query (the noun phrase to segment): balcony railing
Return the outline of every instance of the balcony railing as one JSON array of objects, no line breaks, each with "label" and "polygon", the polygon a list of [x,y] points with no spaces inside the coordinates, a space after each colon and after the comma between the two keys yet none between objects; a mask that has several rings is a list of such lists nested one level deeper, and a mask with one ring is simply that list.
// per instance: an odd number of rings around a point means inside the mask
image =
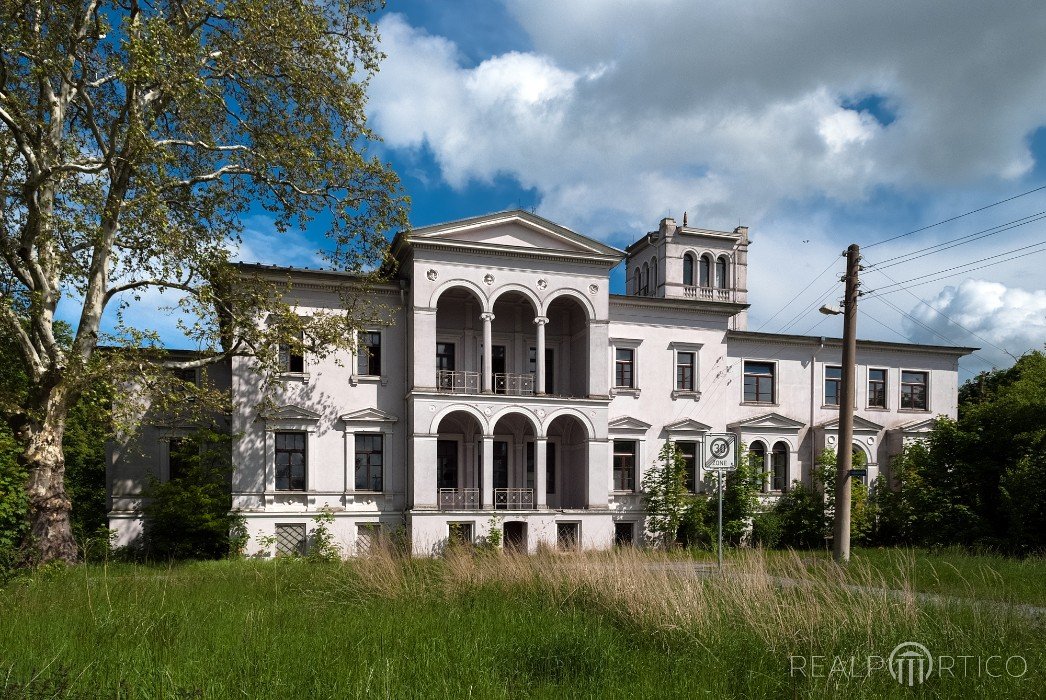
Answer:
[{"label": "balcony railing", "polygon": [[480,490],[473,488],[460,489],[448,488],[440,488],[438,491],[438,501],[440,510],[476,510],[480,508]]},{"label": "balcony railing", "polygon": [[535,378],[533,374],[516,374],[501,373],[493,375],[494,387],[494,393],[498,394],[517,395],[533,395],[535,392]]},{"label": "balcony railing", "polygon": [[717,288],[688,285],[684,287],[684,294],[685,298],[719,301],[727,302],[732,301],[734,290],[725,288]]},{"label": "balcony railing", "polygon": [[438,391],[448,393],[475,394],[480,392],[480,373],[476,372],[445,370],[437,370],[437,385]]},{"label": "balcony railing", "polygon": [[526,488],[505,488],[501,489],[494,489],[494,509],[517,510],[529,510],[534,508],[534,489]]}]

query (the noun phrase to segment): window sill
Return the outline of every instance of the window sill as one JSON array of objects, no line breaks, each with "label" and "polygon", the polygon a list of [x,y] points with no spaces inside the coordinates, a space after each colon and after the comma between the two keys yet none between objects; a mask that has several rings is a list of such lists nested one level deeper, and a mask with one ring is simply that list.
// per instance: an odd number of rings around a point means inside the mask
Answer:
[{"label": "window sill", "polygon": [[864,409],[868,411],[889,412],[890,409],[887,407],[881,406],[869,406]]},{"label": "window sill", "polygon": [[638,495],[639,492],[632,490],[615,490],[611,491],[611,495],[616,496],[633,496]]},{"label": "window sill", "polygon": [[701,392],[689,390],[673,390],[671,396],[673,400],[680,398],[686,399],[699,400],[701,396]]},{"label": "window sill", "polygon": [[310,375],[306,372],[281,372],[278,378],[283,381],[296,381],[305,384],[309,384],[310,380]]},{"label": "window sill", "polygon": [[354,386],[360,383],[371,384],[376,384],[380,383],[382,386],[386,386],[388,382],[388,377],[385,375],[353,375],[350,379],[350,383]]},{"label": "window sill", "polygon": [[348,493],[353,494],[358,494],[367,496],[376,495],[384,495],[385,492],[382,490],[373,490],[359,489],[355,489]]},{"label": "window sill", "polygon": [[927,414],[931,413],[931,410],[927,408],[923,409],[907,408],[900,408],[896,411],[899,413],[914,413]]},{"label": "window sill", "polygon": [[629,387],[614,387],[611,391],[611,396],[623,395],[637,397],[640,395],[641,391],[639,388]]},{"label": "window sill", "polygon": [[745,406],[768,407],[779,407],[779,404],[774,402],[745,401],[741,401],[740,405]]}]

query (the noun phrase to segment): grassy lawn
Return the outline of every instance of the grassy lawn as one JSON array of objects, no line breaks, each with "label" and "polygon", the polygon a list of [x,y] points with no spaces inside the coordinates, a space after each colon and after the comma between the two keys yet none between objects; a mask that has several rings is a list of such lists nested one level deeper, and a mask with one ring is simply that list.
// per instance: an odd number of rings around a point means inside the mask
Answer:
[{"label": "grassy lawn", "polygon": [[[682,574],[675,559],[629,551],[614,554],[575,556],[454,556],[442,560],[408,561],[382,555],[343,564],[314,564],[294,560],[211,562],[162,567],[111,565],[52,571],[14,580],[0,589],[0,697],[154,698],[225,697],[276,698],[301,697],[594,697],[911,697],[913,690],[899,685],[883,667],[867,674],[868,655],[886,657],[900,641],[919,641],[936,654],[1026,658],[1027,673],[993,677],[971,665],[967,674],[932,676],[914,692],[932,697],[1042,697],[1046,622],[1029,615],[952,603],[923,603],[910,596],[857,592],[840,585],[849,576],[814,562],[751,553],[730,557],[728,577]],[[869,571],[904,572],[883,553],[868,553]],[[995,572],[1021,589],[1032,573],[997,565]],[[779,587],[775,575],[809,579],[809,585]],[[933,566],[951,570],[943,559]]]}]

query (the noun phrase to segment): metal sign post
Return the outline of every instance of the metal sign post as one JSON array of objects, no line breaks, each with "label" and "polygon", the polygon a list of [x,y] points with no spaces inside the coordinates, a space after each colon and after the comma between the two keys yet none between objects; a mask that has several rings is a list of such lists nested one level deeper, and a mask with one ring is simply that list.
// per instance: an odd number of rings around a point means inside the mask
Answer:
[{"label": "metal sign post", "polygon": [[724,433],[722,434],[709,434],[705,442],[705,469],[717,472],[718,512],[718,541],[717,552],[719,569],[722,569],[723,562],[722,525],[722,508],[725,473],[736,469],[737,452],[736,447],[736,436],[732,433]]}]

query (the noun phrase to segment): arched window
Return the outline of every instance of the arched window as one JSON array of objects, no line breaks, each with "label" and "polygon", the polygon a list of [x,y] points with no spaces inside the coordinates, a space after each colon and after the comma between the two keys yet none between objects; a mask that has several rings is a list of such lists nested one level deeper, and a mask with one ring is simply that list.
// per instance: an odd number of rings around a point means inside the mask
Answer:
[{"label": "arched window", "polygon": [[638,296],[641,292],[641,276],[640,269],[637,267],[634,272],[633,281],[633,294]]},{"label": "arched window", "polygon": [[774,491],[784,491],[787,486],[788,462],[788,445],[783,442],[777,442],[773,448],[771,458],[771,481],[770,488]]},{"label": "arched window", "polygon": [[709,256],[703,254],[700,259],[699,272],[699,282],[701,287],[709,287],[711,284],[711,262]]},{"label": "arched window", "polygon": [[683,259],[683,284],[689,286],[693,286],[694,282],[694,258],[692,254],[686,253]]},{"label": "arched window", "polygon": [[649,272],[649,265],[645,262],[642,269],[642,291],[643,295],[649,295],[649,283],[650,279]]},{"label": "arched window", "polygon": [[650,290],[651,295],[656,296],[658,285],[658,264],[656,256],[651,259],[651,280],[652,284]]},{"label": "arched window", "polygon": [[727,259],[724,257],[720,257],[716,260],[715,271],[715,286],[724,290],[727,286]]},{"label": "arched window", "polygon": [[749,454],[749,465],[755,474],[763,475],[766,471],[766,447],[762,442],[756,441],[750,445],[748,450]]}]

